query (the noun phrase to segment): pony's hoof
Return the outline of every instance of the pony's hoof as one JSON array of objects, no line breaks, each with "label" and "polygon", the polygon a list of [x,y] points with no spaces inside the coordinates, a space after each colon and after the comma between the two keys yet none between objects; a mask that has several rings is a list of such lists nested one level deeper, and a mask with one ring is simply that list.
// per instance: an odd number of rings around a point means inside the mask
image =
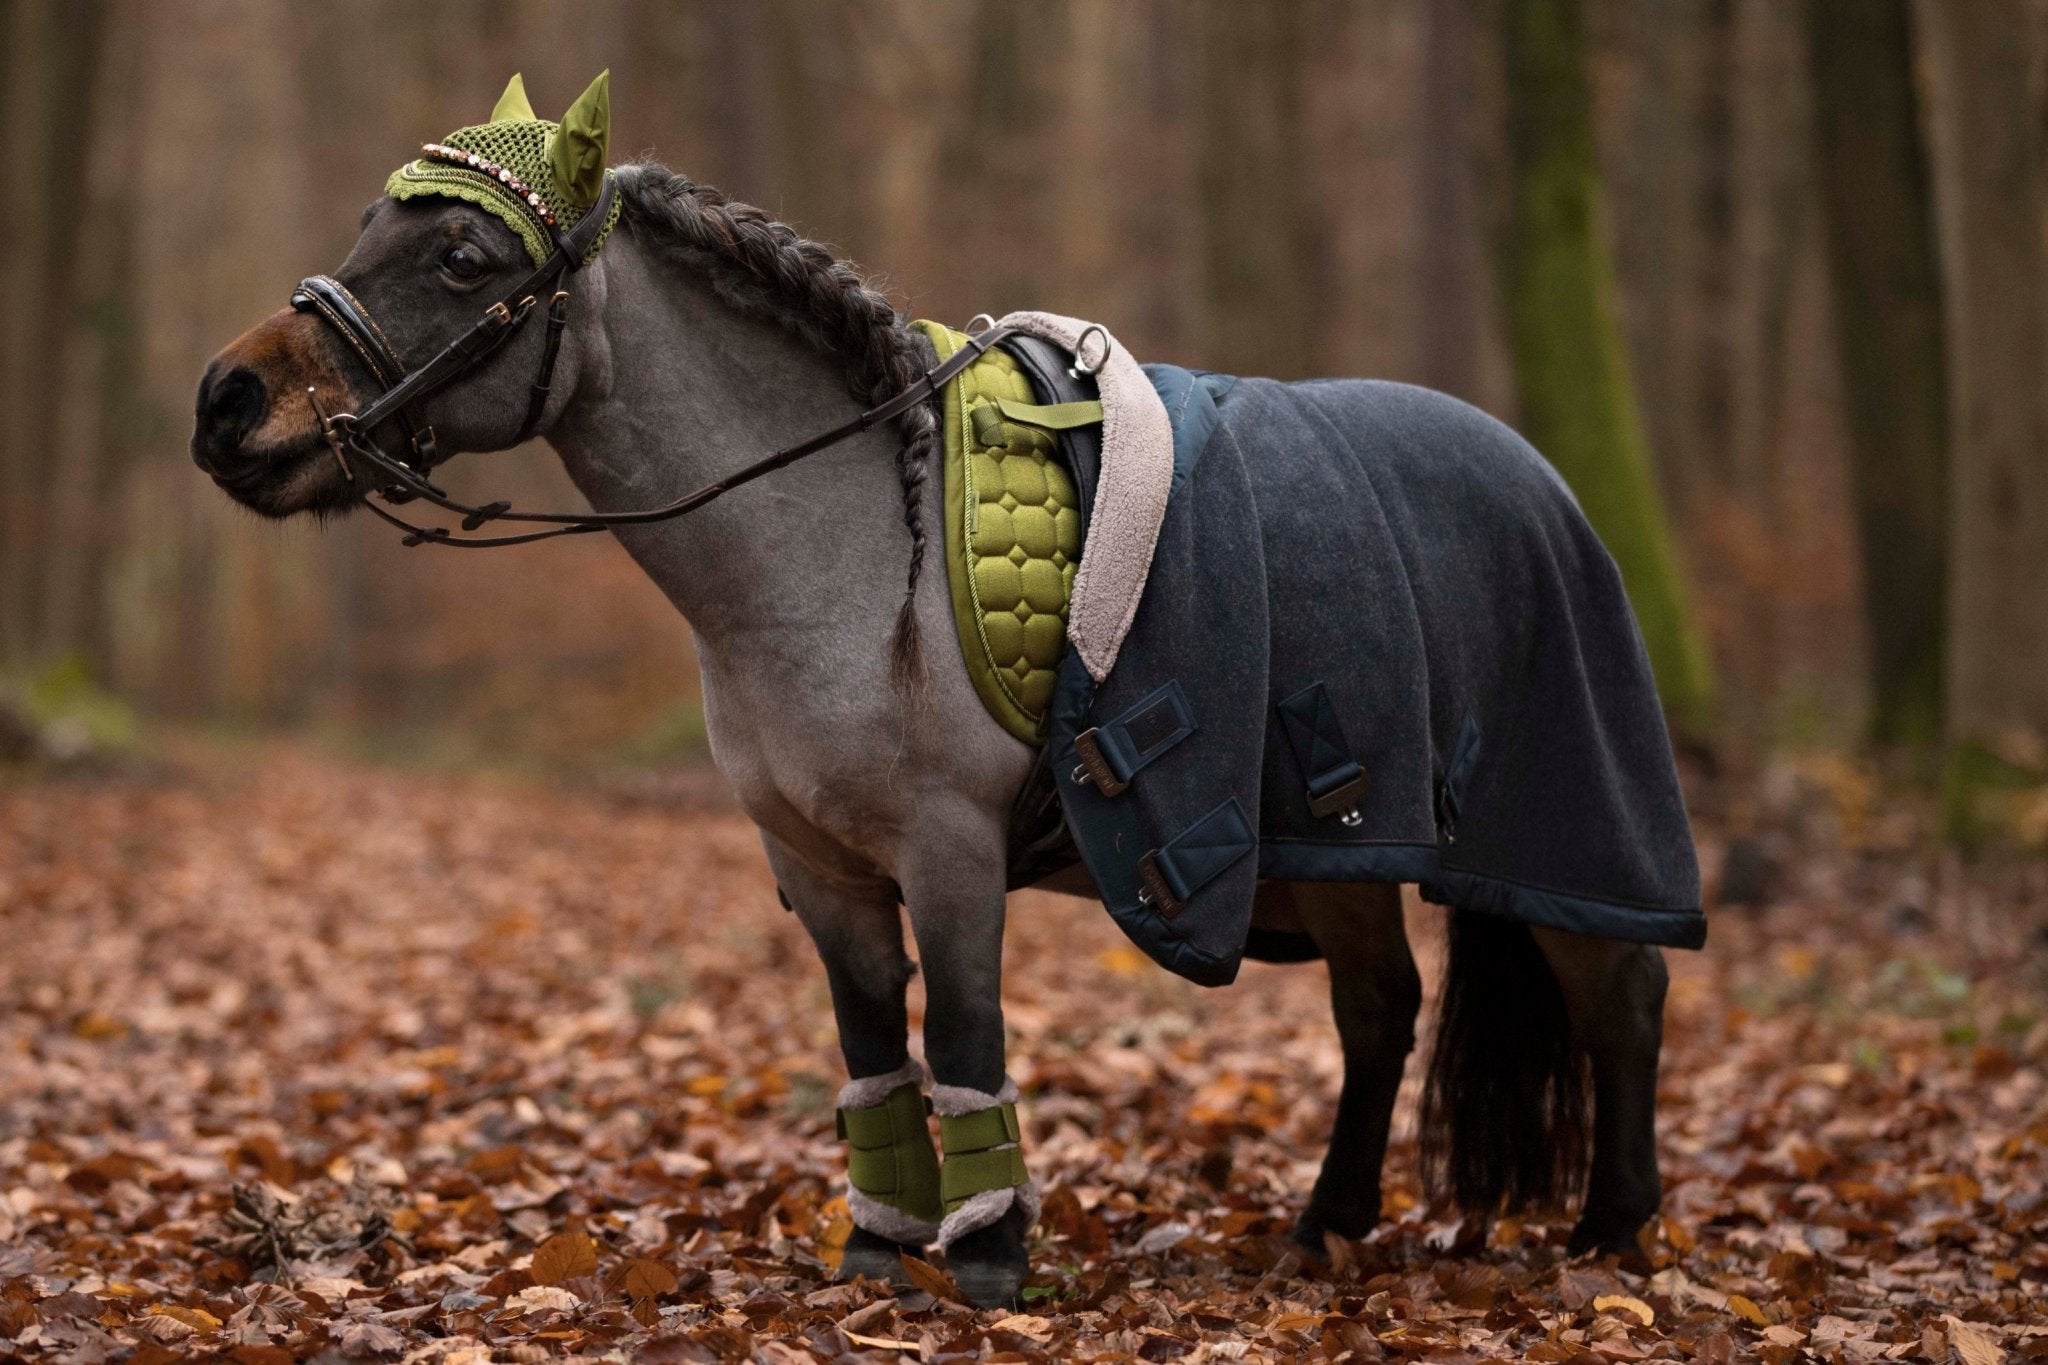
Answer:
[{"label": "pony's hoof", "polygon": [[956,1238],[946,1249],[946,1266],[967,1302],[978,1308],[1016,1308],[1021,1306],[1021,1290],[1029,1269],[1026,1242],[1028,1227],[1024,1211],[1014,1203],[998,1221]]},{"label": "pony's hoof", "polygon": [[923,1248],[901,1244],[881,1235],[856,1226],[849,1235],[841,1258],[838,1279],[849,1282],[858,1276],[879,1283],[887,1283],[900,1287],[908,1286],[909,1282],[902,1269],[901,1257],[906,1254],[922,1258]]},{"label": "pony's hoof", "polygon": [[1330,1260],[1326,1237],[1330,1233],[1352,1241],[1363,1238],[1373,1230],[1374,1222],[1351,1218],[1311,1203],[1298,1218],[1290,1234],[1290,1239],[1297,1248],[1317,1264]]},{"label": "pony's hoof", "polygon": [[1588,1212],[1575,1226],[1567,1243],[1568,1256],[1577,1257],[1588,1255],[1632,1257],[1644,1255],[1640,1239],[1642,1230],[1648,1220],[1647,1216],[1598,1216]]},{"label": "pony's hoof", "polygon": [[1311,1208],[1303,1212],[1294,1225],[1289,1235],[1290,1240],[1296,1248],[1313,1263],[1320,1263],[1328,1259],[1327,1245],[1325,1240],[1327,1229],[1320,1215]]}]

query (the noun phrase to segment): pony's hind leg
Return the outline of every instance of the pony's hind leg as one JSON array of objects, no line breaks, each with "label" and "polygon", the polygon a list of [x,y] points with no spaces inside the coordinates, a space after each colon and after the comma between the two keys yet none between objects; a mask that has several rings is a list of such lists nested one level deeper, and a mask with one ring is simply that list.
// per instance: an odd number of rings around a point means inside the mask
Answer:
[{"label": "pony's hind leg", "polygon": [[[849,1080],[840,1097],[841,1109],[882,1109],[891,1091],[923,1077],[907,1053],[906,989],[914,969],[905,952],[901,919],[894,887],[887,882],[837,881],[819,877],[804,861],[772,837],[763,839],[784,897],[813,940],[826,971]],[[907,1202],[900,1191],[878,1199],[865,1196],[849,1185],[848,1198],[856,1222],[847,1242],[839,1271],[844,1279],[862,1276],[874,1281],[902,1280],[901,1253],[920,1254],[936,1230],[935,1209],[919,1211],[897,1207]],[[922,1124],[922,1093],[915,1103],[915,1122]]]},{"label": "pony's hind leg", "polygon": [[1261,888],[1260,897],[1284,900],[1328,962],[1332,1003],[1345,1065],[1334,1127],[1320,1176],[1293,1236],[1316,1257],[1324,1254],[1324,1232],[1355,1238],[1369,1232],[1380,1218],[1381,1176],[1393,1108],[1407,1058],[1414,1045],[1414,1022],[1421,1003],[1421,984],[1404,931],[1400,891],[1392,884],[1276,883]]},{"label": "pony's hind leg", "polygon": [[1662,1194],[1654,1132],[1657,1074],[1667,974],[1661,951],[1653,946],[1585,936],[1536,926],[1532,933],[1560,985],[1576,1042],[1590,1058],[1594,1085],[1593,1153],[1584,1208],[1568,1244],[1571,1252],[1627,1253],[1636,1250],[1639,1230],[1657,1211]]}]

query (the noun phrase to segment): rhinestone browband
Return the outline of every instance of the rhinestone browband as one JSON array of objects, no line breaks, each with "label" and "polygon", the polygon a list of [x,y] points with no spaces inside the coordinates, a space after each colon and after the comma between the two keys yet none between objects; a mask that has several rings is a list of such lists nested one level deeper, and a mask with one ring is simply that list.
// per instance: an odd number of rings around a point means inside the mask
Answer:
[{"label": "rhinestone browband", "polygon": [[436,143],[426,143],[421,148],[423,155],[436,160],[446,161],[478,171],[499,181],[524,201],[543,222],[551,228],[557,225],[556,217],[541,195],[530,188],[513,172],[475,153]]}]

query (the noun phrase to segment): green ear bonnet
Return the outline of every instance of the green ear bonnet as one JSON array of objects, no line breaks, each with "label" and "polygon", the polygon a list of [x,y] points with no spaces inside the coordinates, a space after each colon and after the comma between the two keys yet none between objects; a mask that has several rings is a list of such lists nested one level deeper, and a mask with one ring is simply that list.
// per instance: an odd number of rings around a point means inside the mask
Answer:
[{"label": "green ear bonnet", "polygon": [[[601,73],[558,123],[536,118],[526,97],[521,75],[514,75],[486,123],[463,128],[421,149],[421,157],[399,168],[388,180],[384,192],[396,200],[437,194],[469,202],[501,218],[520,238],[537,266],[553,253],[557,236],[571,228],[598,199],[607,171],[604,164],[609,132],[609,71]],[[581,263],[594,259],[621,212],[622,199],[614,194],[609,215]]]}]

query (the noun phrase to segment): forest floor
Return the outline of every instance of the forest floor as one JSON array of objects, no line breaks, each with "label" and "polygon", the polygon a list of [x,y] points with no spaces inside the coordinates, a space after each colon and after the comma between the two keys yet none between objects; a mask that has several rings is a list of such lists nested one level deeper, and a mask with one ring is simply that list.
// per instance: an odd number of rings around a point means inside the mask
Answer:
[{"label": "forest floor", "polygon": [[[1316,1173],[1340,1070],[1320,966],[1249,966],[1234,988],[1205,992],[1160,972],[1126,945],[1098,906],[1036,894],[1012,900],[1006,1005],[1031,1167],[1047,1191],[1024,1312],[975,1311],[953,1301],[942,1267],[913,1266],[919,1290],[834,1284],[831,1269],[847,1228],[830,1107],[841,1077],[823,976],[792,917],[780,911],[753,832],[704,779],[650,789],[374,769],[289,748],[256,747],[150,771],[0,784],[0,1355],[66,1361],[712,1359],[1370,1359],[1991,1361],[2048,1358],[2048,897],[2038,865],[1963,877],[1917,858],[1916,816],[1889,810],[1852,768],[1823,762],[1777,772],[1743,808],[1700,807],[1709,874],[1769,883],[1763,908],[1716,909],[1707,950],[1674,954],[1660,1121],[1667,1196],[1640,1259],[1568,1262],[1562,1219],[1511,1219],[1476,1237],[1424,1201],[1414,1173],[1412,1077],[1385,1186],[1390,1221],[1322,1266],[1303,1264],[1284,1236]],[[1437,913],[1418,904],[1410,916],[1428,958]],[[1730,860],[1727,829],[1753,831]]]}]

